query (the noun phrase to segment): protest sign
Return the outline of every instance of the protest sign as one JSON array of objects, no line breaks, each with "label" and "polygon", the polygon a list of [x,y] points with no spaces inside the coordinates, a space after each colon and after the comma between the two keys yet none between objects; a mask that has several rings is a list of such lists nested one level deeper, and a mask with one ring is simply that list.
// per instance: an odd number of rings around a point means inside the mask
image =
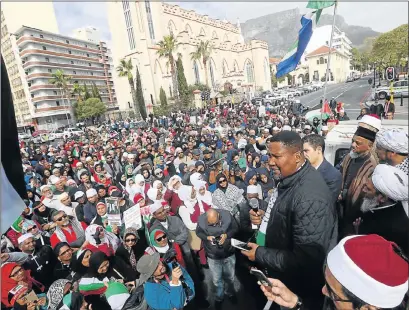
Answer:
[{"label": "protest sign", "polygon": [[108,224],[108,225],[113,226],[113,225],[120,226],[122,225],[120,210],[119,203],[119,199],[115,197],[108,197],[110,198],[105,198],[105,203],[107,208]]},{"label": "protest sign", "polygon": [[123,217],[125,225],[125,229],[126,228],[132,227],[138,230],[142,227],[142,219],[140,206],[137,204],[132,207],[124,212]]}]

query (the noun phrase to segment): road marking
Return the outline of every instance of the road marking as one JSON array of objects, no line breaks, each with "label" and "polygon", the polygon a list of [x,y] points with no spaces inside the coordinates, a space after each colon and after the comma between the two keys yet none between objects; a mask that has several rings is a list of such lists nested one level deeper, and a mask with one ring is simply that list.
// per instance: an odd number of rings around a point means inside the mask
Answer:
[{"label": "road marking", "polygon": [[[317,101],[318,98],[318,102],[323,96],[323,92],[319,97],[315,98],[304,104],[306,106],[312,102]],[[341,88],[342,87],[346,86],[344,85],[340,85],[340,86],[326,93],[326,95],[327,95]]]}]

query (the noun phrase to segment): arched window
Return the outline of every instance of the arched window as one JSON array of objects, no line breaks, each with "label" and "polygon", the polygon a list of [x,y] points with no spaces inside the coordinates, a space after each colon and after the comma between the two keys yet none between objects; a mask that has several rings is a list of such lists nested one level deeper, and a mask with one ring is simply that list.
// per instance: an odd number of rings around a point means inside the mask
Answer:
[{"label": "arched window", "polygon": [[246,64],[246,68],[247,80],[248,83],[253,83],[254,81],[254,75],[252,63],[249,60]]},{"label": "arched window", "polygon": [[223,71],[223,75],[225,75],[229,72],[226,60],[223,60],[223,65],[222,69]]},{"label": "arched window", "polygon": [[188,34],[189,39],[190,38],[193,37],[193,33],[191,28],[189,24],[186,24],[185,29]]},{"label": "arched window", "polygon": [[194,68],[193,66],[195,79],[195,84],[200,84],[200,81],[199,68],[196,61],[194,61]]},{"label": "arched window", "polygon": [[176,29],[176,27],[173,21],[171,19],[168,24],[168,28],[170,36],[171,35],[175,35]]},{"label": "arched window", "polygon": [[210,68],[210,74],[212,86],[212,88],[215,88],[215,80],[214,73],[213,62],[214,61],[210,60],[210,65],[209,70]]},{"label": "arched window", "polygon": [[268,81],[269,79],[269,65],[267,61],[267,59],[265,59],[264,62],[264,68],[265,80]]},{"label": "arched window", "polygon": [[320,64],[324,64],[324,58],[322,57],[320,57],[319,62],[320,60]]}]

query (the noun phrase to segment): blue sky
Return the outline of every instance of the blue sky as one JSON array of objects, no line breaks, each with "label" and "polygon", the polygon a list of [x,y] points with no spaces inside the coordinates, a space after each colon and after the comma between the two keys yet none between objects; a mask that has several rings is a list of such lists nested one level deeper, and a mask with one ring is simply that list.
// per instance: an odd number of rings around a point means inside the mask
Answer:
[{"label": "blue sky", "polygon": [[[407,17],[408,7],[408,2],[346,2],[340,1],[338,13],[342,15],[347,23],[351,25],[367,26],[377,31],[384,32],[392,29],[408,21]],[[306,2],[257,2],[253,1],[239,2],[222,2],[173,2],[187,9],[192,9],[202,14],[206,14],[213,18],[226,19],[235,23],[238,17],[241,22],[264,15],[298,7],[302,9],[306,6]],[[101,33],[102,40],[110,43],[111,35],[109,29],[107,18],[106,2],[54,2],[54,6],[60,31],[63,35],[71,35],[74,29],[89,26],[93,26],[99,29]],[[392,18],[386,21],[385,12],[392,12]],[[329,8],[327,13],[332,13]]]}]

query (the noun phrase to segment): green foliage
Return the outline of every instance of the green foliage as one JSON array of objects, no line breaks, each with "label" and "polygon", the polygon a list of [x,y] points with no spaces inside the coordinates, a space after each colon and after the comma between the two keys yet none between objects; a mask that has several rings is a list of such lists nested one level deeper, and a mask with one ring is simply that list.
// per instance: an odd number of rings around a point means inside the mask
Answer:
[{"label": "green foliage", "polygon": [[210,93],[210,87],[208,85],[199,83],[200,84],[197,84],[189,85],[189,93],[191,93],[195,90],[205,91],[209,91]]},{"label": "green foliage", "polygon": [[166,94],[162,87],[160,89],[160,99],[161,107],[167,107],[167,99]]},{"label": "green foliage", "polygon": [[184,72],[184,69],[181,57],[178,57],[177,61],[176,62],[176,68],[178,87],[179,93],[182,105],[186,107],[191,103],[189,90],[188,86]]},{"label": "green foliage", "polygon": [[168,68],[170,65],[170,70],[172,78],[173,90],[173,96],[177,98],[178,98],[179,94],[177,85],[177,81],[175,64],[175,60],[174,53],[176,53],[179,44],[173,34],[172,34],[168,36],[164,36],[162,40],[158,42],[159,49],[157,50],[157,54],[159,58],[163,58],[167,60],[166,64]]},{"label": "green foliage", "polygon": [[117,67],[117,72],[119,77],[126,77],[130,86],[133,104],[133,107],[135,111],[135,115],[138,117],[140,114],[139,108],[137,102],[137,98],[134,78],[132,73],[133,69],[132,59],[130,57],[127,61],[125,58],[120,60],[120,64]]},{"label": "green foliage", "polygon": [[221,90],[223,91],[218,92],[224,97],[230,94],[229,91],[225,90]]},{"label": "green foliage", "polygon": [[70,110],[71,117],[71,121],[75,124],[76,122],[75,117],[74,119],[75,114],[73,110],[73,106],[71,105],[69,95],[68,97],[69,91],[69,84],[71,80],[71,77],[64,74],[64,70],[59,69],[54,73],[53,72],[52,77],[53,78],[49,79],[49,83],[56,86],[56,87],[60,89],[61,93],[61,97],[67,99]]},{"label": "green foliage", "polygon": [[102,102],[102,98],[101,96],[98,88],[95,83],[96,82],[92,82],[92,96],[93,98],[97,98],[101,100]]},{"label": "green foliage", "polygon": [[131,119],[135,118],[135,112],[132,110],[128,112],[128,113],[129,118],[133,118]]},{"label": "green foliage", "polygon": [[172,110],[170,106],[166,105],[166,106],[159,105],[161,106],[154,106],[153,108],[153,112],[155,116],[168,116]]},{"label": "green foliage", "polygon": [[78,102],[77,102],[76,106],[75,113],[78,119],[81,120],[90,118],[102,115],[106,112],[106,107],[104,103],[100,100],[97,98],[90,98],[84,101]]},{"label": "green foliage", "polygon": [[71,93],[72,96],[76,96],[77,101],[82,101],[84,96],[84,90],[82,86],[80,86],[78,82],[75,82],[73,85],[73,89]]},{"label": "green foliage", "polygon": [[388,66],[398,66],[406,64],[406,59],[408,55],[408,24],[404,24],[388,32],[384,33],[379,36],[374,40],[370,58],[372,62],[377,62],[380,69],[382,69]]},{"label": "green foliage", "polygon": [[285,77],[287,78],[289,86],[290,85],[292,85],[292,78],[291,74],[288,73]]},{"label": "green foliage", "polygon": [[143,91],[141,83],[141,80],[138,68],[137,67],[136,76],[136,100],[138,107],[138,109],[140,113],[143,120],[147,119],[147,115],[145,103],[143,95]]},{"label": "green foliage", "polygon": [[190,53],[191,57],[191,60],[195,61],[197,60],[202,61],[205,71],[205,77],[206,85],[209,85],[208,79],[208,75],[207,64],[209,60],[213,49],[211,44],[210,41],[201,41],[197,47],[196,46],[196,51]]},{"label": "green foliage", "polygon": [[92,98],[92,95],[91,95],[85,82],[84,82],[83,86],[84,96],[84,100],[86,100]]}]

